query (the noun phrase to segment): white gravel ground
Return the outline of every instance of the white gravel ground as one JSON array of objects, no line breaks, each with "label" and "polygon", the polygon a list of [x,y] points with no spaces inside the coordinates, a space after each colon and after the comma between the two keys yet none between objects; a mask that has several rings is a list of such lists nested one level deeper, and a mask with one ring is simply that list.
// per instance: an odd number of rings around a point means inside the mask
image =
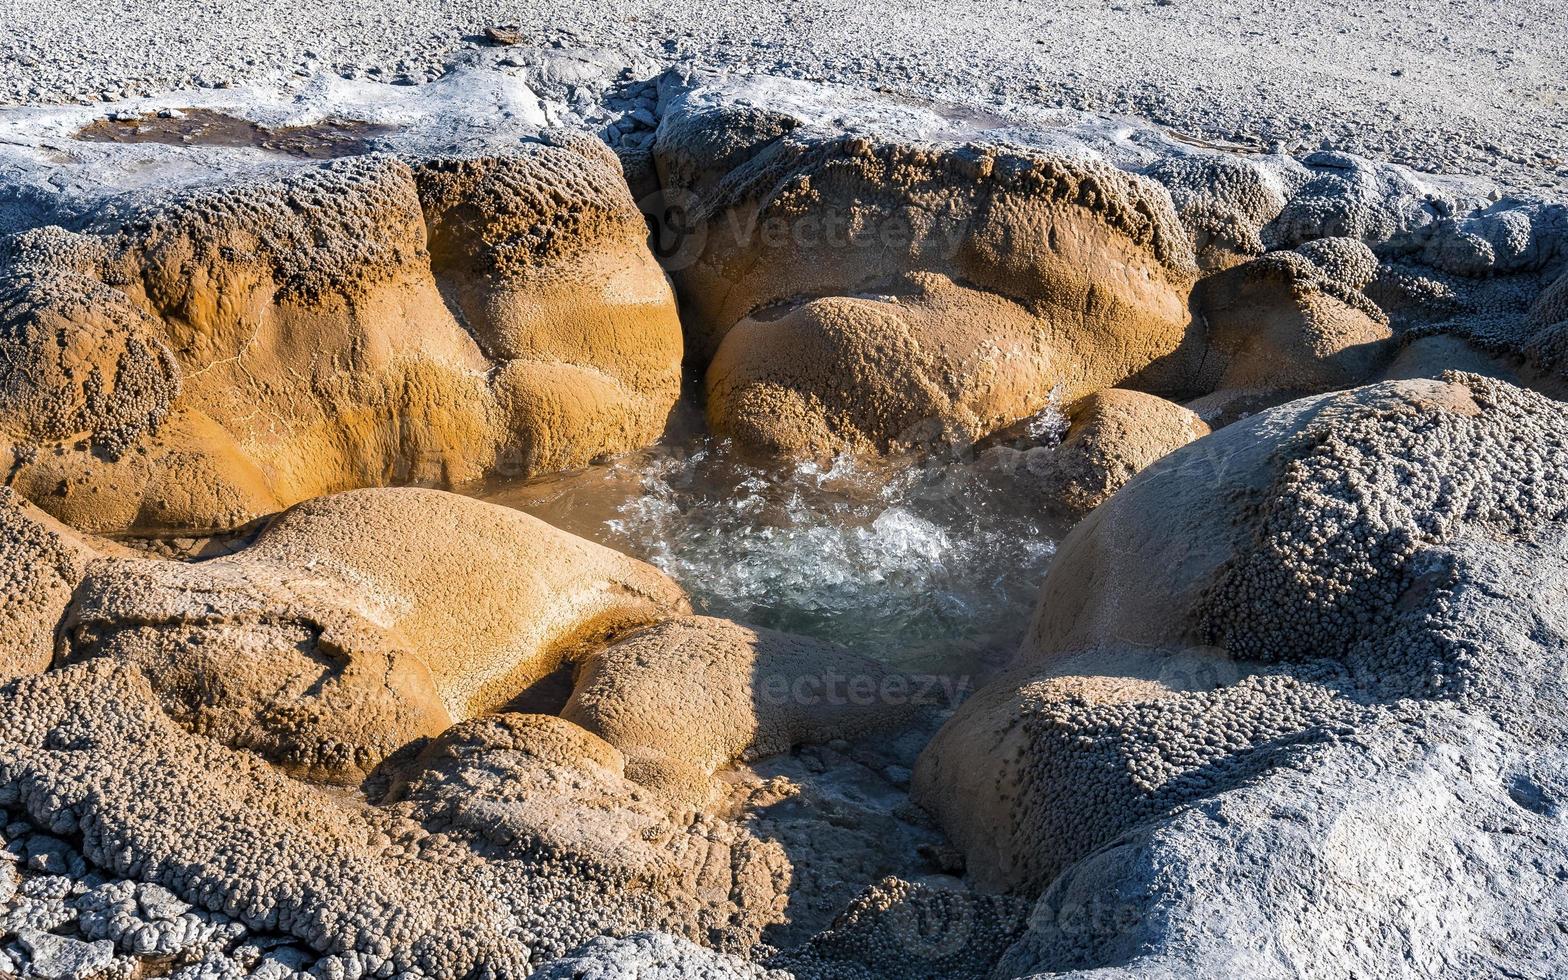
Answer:
[{"label": "white gravel ground", "polygon": [[793,0],[726,4],[700,0],[581,0],[567,4],[522,0],[0,0],[0,104],[111,100],[174,88],[282,81],[326,69],[416,83],[434,77],[490,24],[517,23],[527,44],[615,46],[659,59],[839,81],[982,106],[1051,105],[1140,115],[1188,135],[1259,147],[1344,149],[1434,172],[1486,175],[1510,191],[1558,197],[1568,190],[1568,4],[1561,0],[1061,0]]}]

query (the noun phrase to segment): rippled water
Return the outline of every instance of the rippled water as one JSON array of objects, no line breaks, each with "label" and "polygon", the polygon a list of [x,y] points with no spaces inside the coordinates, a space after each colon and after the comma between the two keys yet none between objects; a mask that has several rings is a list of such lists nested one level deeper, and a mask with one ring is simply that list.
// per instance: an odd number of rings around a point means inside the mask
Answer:
[{"label": "rippled water", "polygon": [[[973,455],[927,460],[840,458],[828,462],[750,461],[708,436],[671,440],[601,466],[490,490],[483,495],[650,562],[682,583],[699,612],[827,638],[906,665],[963,650],[1009,650],[1025,626],[1046,565],[1054,552],[1056,527],[1011,488],[1004,474]],[[1042,418],[1039,430],[1048,430],[1054,421]]]}]

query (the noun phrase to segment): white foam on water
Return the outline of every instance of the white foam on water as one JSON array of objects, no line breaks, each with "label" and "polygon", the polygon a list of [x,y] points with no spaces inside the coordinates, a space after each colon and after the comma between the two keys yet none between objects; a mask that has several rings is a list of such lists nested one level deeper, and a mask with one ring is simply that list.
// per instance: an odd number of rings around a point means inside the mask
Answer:
[{"label": "white foam on water", "polygon": [[[956,643],[1010,649],[1027,623],[1045,567],[1055,551],[1055,530],[1037,507],[1020,498],[1010,482],[972,454],[887,460],[842,456],[827,462],[750,461],[716,439],[700,438],[658,446],[566,477],[554,477],[487,495],[650,562],[683,584],[698,612],[826,638],[890,660],[914,660]],[[1061,427],[1041,424],[1040,430],[1057,434]]]}]

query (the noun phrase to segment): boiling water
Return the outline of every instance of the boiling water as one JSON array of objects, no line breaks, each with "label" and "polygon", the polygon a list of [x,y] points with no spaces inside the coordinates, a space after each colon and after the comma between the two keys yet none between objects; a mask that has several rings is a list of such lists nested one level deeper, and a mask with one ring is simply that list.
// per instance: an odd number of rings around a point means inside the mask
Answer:
[{"label": "boiling water", "polygon": [[686,587],[698,612],[830,639],[905,666],[939,662],[965,651],[986,659],[1005,659],[1025,626],[1058,530],[1019,491],[991,454],[884,460],[844,456],[827,462],[751,461],[713,438],[696,434],[583,470],[487,490],[484,496],[654,564]]}]

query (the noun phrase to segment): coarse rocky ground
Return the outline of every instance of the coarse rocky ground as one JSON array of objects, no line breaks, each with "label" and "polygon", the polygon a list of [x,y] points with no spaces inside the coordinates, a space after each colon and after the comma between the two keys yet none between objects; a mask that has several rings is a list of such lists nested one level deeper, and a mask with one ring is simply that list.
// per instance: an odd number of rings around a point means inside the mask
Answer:
[{"label": "coarse rocky ground", "polygon": [[[455,8],[11,11],[17,99],[111,103],[0,108],[0,539],[0,972],[35,980],[503,980],[531,975],[602,980],[1009,980],[1066,974],[1105,977],[1561,976],[1568,967],[1568,549],[1568,209],[1563,203],[1560,10],[1231,8],[1197,0],[1082,7]],[[711,434],[764,465],[832,480],[821,460],[959,458],[1024,506],[1077,522],[1056,553],[1033,610],[1009,604],[1005,651],[971,637],[874,659],[851,637],[700,614],[704,570],[670,573],[477,497],[491,484],[646,448],[668,425],[684,372]],[[740,534],[781,544],[774,561],[826,579],[825,556],[783,549],[781,515],[760,503]],[[943,537],[916,560],[941,566],[958,545]],[[897,588],[901,572],[871,563],[876,587]]]},{"label": "coarse rocky ground", "polygon": [[390,0],[377,4],[187,0],[146,5],[132,0],[7,0],[0,4],[0,104],[109,100],[175,88],[294,80],[323,70],[390,81],[419,82],[441,75],[452,56],[483,42],[485,27],[510,23],[525,44],[616,48],[660,62],[855,84],[916,98],[938,98],[986,110],[1049,106],[1140,115],[1194,137],[1262,148],[1347,150],[1429,171],[1490,175],[1512,192],[1568,188],[1568,7],[1554,0],[1404,0],[1400,3],[1233,0],[1064,0],[1003,4],[972,0],[890,0],[880,3],[821,0],[717,5],[686,0],[580,0],[570,3],[507,0]]}]

